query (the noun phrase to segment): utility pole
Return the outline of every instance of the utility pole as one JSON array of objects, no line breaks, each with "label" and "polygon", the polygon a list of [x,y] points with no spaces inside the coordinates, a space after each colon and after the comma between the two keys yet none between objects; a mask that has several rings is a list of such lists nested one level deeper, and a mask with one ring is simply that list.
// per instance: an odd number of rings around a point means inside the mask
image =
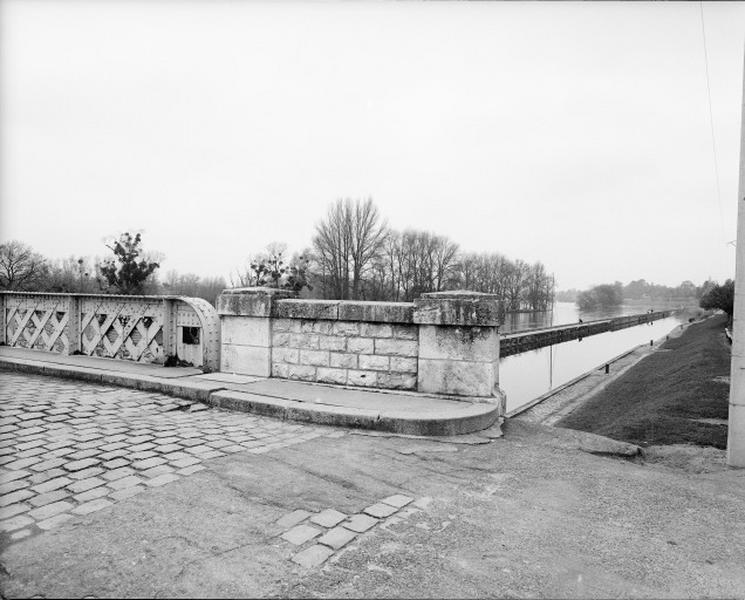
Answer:
[{"label": "utility pole", "polygon": [[745,56],[744,54],[743,77],[743,92],[741,118],[741,144],[739,178],[736,259],[736,276],[733,321],[731,370],[729,404],[727,455],[727,464],[734,467],[745,467]]}]

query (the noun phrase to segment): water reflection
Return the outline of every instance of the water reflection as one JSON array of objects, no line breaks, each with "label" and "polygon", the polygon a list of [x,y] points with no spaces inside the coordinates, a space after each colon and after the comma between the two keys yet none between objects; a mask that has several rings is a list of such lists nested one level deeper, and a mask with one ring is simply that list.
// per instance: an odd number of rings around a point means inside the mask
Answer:
[{"label": "water reflection", "polygon": [[[652,323],[604,333],[543,348],[500,359],[499,385],[507,396],[507,411],[512,410],[590,370],[634,347],[662,337],[681,324],[681,319],[673,316]],[[574,315],[570,315],[568,310],[560,314],[568,320],[552,322],[545,326],[577,322],[579,314],[574,307]],[[619,316],[641,312],[637,307],[634,311],[604,316]],[[603,316],[590,317],[583,314],[581,318],[586,321]]]},{"label": "water reflection", "polygon": [[615,307],[591,311],[580,311],[574,303],[564,302],[556,302],[552,311],[519,313],[506,313],[503,325],[499,328],[501,333],[512,333],[525,330],[542,328],[565,324],[576,323],[581,319],[585,322],[595,320],[643,313],[648,312],[651,307],[657,310],[662,310],[676,307],[656,305],[652,306],[640,305],[623,305]]}]

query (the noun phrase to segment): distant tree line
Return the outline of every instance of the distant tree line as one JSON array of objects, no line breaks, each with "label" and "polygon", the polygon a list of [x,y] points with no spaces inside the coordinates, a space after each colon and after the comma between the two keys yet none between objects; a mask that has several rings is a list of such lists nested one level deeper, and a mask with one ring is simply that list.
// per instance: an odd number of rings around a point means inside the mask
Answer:
[{"label": "distant tree line", "polygon": [[698,287],[689,280],[684,281],[678,286],[671,287],[647,282],[643,279],[638,279],[625,285],[618,281],[612,284],[603,284],[594,286],[588,290],[580,291],[574,289],[557,292],[556,297],[558,301],[575,301],[579,308],[583,310],[590,310],[621,305],[625,301],[635,301],[664,302],[701,300],[703,308],[710,308],[703,305],[705,297],[717,297],[718,291],[711,294],[712,290],[727,286],[720,286],[709,279]]},{"label": "distant tree line", "polygon": [[[331,204],[326,215],[316,226],[311,246],[293,257],[279,262],[286,250],[286,244],[271,244],[266,253],[252,257],[249,267],[239,270],[231,280],[234,285],[274,284],[303,290],[303,296],[315,298],[390,301],[410,301],[423,293],[461,289],[496,294],[505,310],[546,310],[554,303],[554,278],[540,262],[529,264],[521,260],[512,260],[498,253],[475,253],[462,251],[457,243],[445,236],[414,229],[399,231],[388,227],[372,200],[343,199]],[[265,267],[262,273],[274,272],[273,278],[260,275],[261,265]],[[278,266],[273,272],[269,267],[270,263]]]},{"label": "distant tree line", "polygon": [[[327,214],[317,223],[310,247],[289,257],[284,243],[272,243],[265,252],[249,258],[248,264],[230,276],[232,287],[262,285],[294,289],[311,298],[393,301],[410,301],[423,293],[461,289],[495,294],[506,311],[542,311],[551,307],[554,300],[555,279],[541,262],[530,264],[519,259],[513,260],[499,253],[464,252],[458,244],[446,236],[416,229],[394,230],[386,224],[372,200],[341,199],[330,205]],[[0,289],[58,292],[145,294],[169,294],[202,297],[215,305],[217,295],[228,286],[222,277],[203,278],[170,270],[161,281],[158,277],[159,260],[143,251],[141,235],[126,232],[106,246],[112,252],[107,258],[73,257],[60,261],[48,260],[20,241],[0,244]]]},{"label": "distant tree line", "polygon": [[204,298],[214,304],[219,293],[228,286],[223,277],[203,278],[193,274],[181,274],[170,270],[162,282],[158,280],[157,273],[160,264],[153,256],[143,252],[141,234],[132,235],[126,232],[106,246],[112,253],[106,258],[77,257],[73,256],[60,260],[53,260],[45,257],[23,242],[14,240],[0,244],[0,289],[9,290],[63,293],[162,294],[180,295]]}]

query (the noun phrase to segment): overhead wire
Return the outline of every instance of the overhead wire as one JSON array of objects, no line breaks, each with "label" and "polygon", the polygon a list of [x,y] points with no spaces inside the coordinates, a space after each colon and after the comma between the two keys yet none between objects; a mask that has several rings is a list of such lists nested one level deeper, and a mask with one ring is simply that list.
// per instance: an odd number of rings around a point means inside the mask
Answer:
[{"label": "overhead wire", "polygon": [[713,113],[711,92],[709,66],[708,51],[707,47],[703,4],[703,0],[700,0],[699,4],[700,10],[700,19],[703,43],[705,71],[707,92],[710,130],[711,136],[713,162],[718,206],[719,211],[722,240],[725,245],[729,245],[730,242],[726,241],[721,195],[721,190],[719,172],[719,164],[717,152]]}]

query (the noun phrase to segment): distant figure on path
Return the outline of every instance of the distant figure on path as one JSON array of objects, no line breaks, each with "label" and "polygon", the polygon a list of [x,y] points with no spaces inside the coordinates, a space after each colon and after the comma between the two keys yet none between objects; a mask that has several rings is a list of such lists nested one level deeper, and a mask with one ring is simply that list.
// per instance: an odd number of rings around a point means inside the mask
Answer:
[{"label": "distant figure on path", "polygon": [[581,325],[583,322],[583,321],[580,317],[579,322]]}]

